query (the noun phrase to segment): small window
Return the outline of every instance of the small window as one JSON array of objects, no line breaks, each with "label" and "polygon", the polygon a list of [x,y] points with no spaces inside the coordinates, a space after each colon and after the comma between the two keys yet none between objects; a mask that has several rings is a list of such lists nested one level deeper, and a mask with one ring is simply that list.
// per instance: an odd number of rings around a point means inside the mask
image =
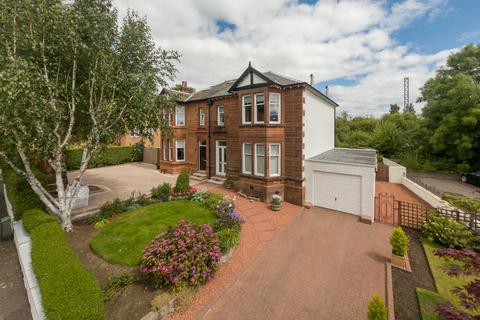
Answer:
[{"label": "small window", "polygon": [[172,140],[169,139],[168,141],[169,149],[169,159],[167,160],[172,161],[173,159],[173,145]]},{"label": "small window", "polygon": [[255,175],[262,176],[266,175],[265,174],[265,145],[263,144],[255,144]]},{"label": "small window", "polygon": [[252,99],[251,95],[245,95],[243,96],[242,97],[242,123],[245,124],[250,124],[251,122],[252,101]]},{"label": "small window", "polygon": [[184,126],[185,124],[185,106],[176,106],[175,114],[176,116],[176,125],[179,126]]},{"label": "small window", "polygon": [[167,160],[167,139],[163,139],[162,142],[162,152],[163,150],[162,157],[163,155],[163,160]]},{"label": "small window", "polygon": [[243,146],[243,173],[248,174],[252,174],[253,159],[252,148],[252,144],[250,143],[244,143]]},{"label": "small window", "polygon": [[199,113],[199,120],[200,126],[204,126],[205,124],[205,117],[206,113],[205,112],[205,108],[200,108]]},{"label": "small window", "polygon": [[255,106],[254,115],[255,123],[264,123],[265,111],[265,98],[264,94],[256,94],[255,97]]},{"label": "small window", "polygon": [[224,106],[218,106],[217,111],[217,122],[218,126],[224,126],[225,118],[225,114]]},{"label": "small window", "polygon": [[185,159],[185,140],[176,140],[176,160],[179,161],[184,161]]},{"label": "small window", "polygon": [[137,129],[132,129],[129,134],[130,137],[139,137],[140,135],[140,131]]},{"label": "small window", "polygon": [[270,144],[269,147],[269,175],[273,177],[276,176],[280,176],[281,168],[281,161],[280,144]]},{"label": "small window", "polygon": [[280,94],[278,93],[270,93],[269,98],[269,122],[272,123],[280,123],[281,121],[281,111]]}]

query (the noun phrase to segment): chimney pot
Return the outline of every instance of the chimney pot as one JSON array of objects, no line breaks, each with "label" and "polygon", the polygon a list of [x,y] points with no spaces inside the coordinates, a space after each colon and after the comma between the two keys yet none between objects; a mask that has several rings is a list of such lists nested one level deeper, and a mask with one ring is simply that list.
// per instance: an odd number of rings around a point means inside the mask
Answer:
[{"label": "chimney pot", "polygon": [[186,92],[187,92],[187,87],[188,89],[187,82],[188,81],[182,81],[181,84],[181,91]]},{"label": "chimney pot", "polygon": [[329,89],[328,85],[326,85],[325,90],[325,95],[328,96],[329,94]]},{"label": "chimney pot", "polygon": [[314,74],[312,74],[314,73],[310,74],[310,85],[312,85],[313,87],[314,83]]}]

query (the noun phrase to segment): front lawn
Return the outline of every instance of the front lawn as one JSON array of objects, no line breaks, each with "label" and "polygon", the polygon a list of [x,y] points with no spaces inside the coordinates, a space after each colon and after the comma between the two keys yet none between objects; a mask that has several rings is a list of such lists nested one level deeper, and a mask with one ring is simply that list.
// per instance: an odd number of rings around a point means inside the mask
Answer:
[{"label": "front lawn", "polygon": [[421,320],[439,320],[438,315],[436,311],[438,304],[445,302],[446,300],[444,297],[437,293],[427,290],[421,288],[417,288],[416,291],[420,309],[421,315]]},{"label": "front lawn", "polygon": [[468,311],[460,305],[458,297],[450,291],[456,287],[461,287],[471,280],[475,279],[475,276],[464,276],[454,277],[450,276],[444,271],[446,267],[450,266],[452,262],[445,261],[444,259],[434,255],[434,251],[443,247],[425,240],[423,244],[425,251],[436,285],[439,294],[440,294],[457,307],[461,310],[468,312]]},{"label": "front lawn", "polygon": [[118,216],[109,224],[101,228],[98,232],[92,239],[90,245],[93,251],[104,258],[107,262],[129,265],[139,265],[141,262],[143,250],[158,234],[168,229],[169,226],[175,226],[179,220],[191,221],[196,224],[209,224],[213,225],[215,221],[215,216],[213,212],[206,207],[187,200],[179,200],[152,204],[147,206],[136,209]]}]

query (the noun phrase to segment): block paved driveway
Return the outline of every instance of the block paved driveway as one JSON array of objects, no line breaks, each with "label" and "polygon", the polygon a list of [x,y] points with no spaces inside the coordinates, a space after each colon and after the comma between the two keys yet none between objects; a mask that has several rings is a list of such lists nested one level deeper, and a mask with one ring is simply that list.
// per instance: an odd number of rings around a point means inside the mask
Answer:
[{"label": "block paved driveway", "polygon": [[201,319],[350,319],[366,319],[367,305],[373,294],[378,293],[385,299],[386,277],[385,279],[386,262],[390,255],[388,239],[393,227],[382,224],[367,225],[359,222],[357,217],[320,208],[313,208],[300,214],[277,236],[265,248],[235,281],[229,287],[224,294],[211,303],[200,315]]}]

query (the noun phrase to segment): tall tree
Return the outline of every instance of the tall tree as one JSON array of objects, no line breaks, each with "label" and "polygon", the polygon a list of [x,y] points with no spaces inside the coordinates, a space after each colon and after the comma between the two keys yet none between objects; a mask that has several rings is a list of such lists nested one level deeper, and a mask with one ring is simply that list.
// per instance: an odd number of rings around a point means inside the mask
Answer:
[{"label": "tall tree", "polygon": [[421,96],[420,101],[425,101],[426,105],[422,112],[426,129],[433,154],[442,160],[459,164],[458,169],[466,169],[479,166],[480,160],[480,45],[470,45],[458,52],[453,54],[449,57],[445,68],[438,69],[436,77],[429,80],[421,90]]},{"label": "tall tree", "polygon": [[[145,19],[132,12],[128,12],[120,27],[117,26],[117,12],[110,0],[77,0],[69,3],[59,0],[0,0],[0,127],[0,159],[19,174],[23,175],[50,213],[58,216],[67,232],[72,230],[71,215],[73,201],[77,194],[85,171],[93,154],[131,128],[136,128],[147,136],[154,131],[146,129],[162,128],[168,125],[160,116],[159,107],[171,105],[158,96],[158,88],[174,77],[176,71],[175,64],[178,60],[178,54],[173,51],[167,51],[156,47]],[[66,185],[62,178],[62,167],[65,157],[65,150],[71,143],[81,143],[83,147],[81,166],[76,177]],[[32,169],[38,159],[46,159],[55,171],[57,198],[50,194],[34,176]]]},{"label": "tall tree", "polygon": [[389,110],[390,114],[392,114],[399,113],[400,109],[400,106],[399,105],[395,103],[396,104],[390,104],[390,112]]}]

